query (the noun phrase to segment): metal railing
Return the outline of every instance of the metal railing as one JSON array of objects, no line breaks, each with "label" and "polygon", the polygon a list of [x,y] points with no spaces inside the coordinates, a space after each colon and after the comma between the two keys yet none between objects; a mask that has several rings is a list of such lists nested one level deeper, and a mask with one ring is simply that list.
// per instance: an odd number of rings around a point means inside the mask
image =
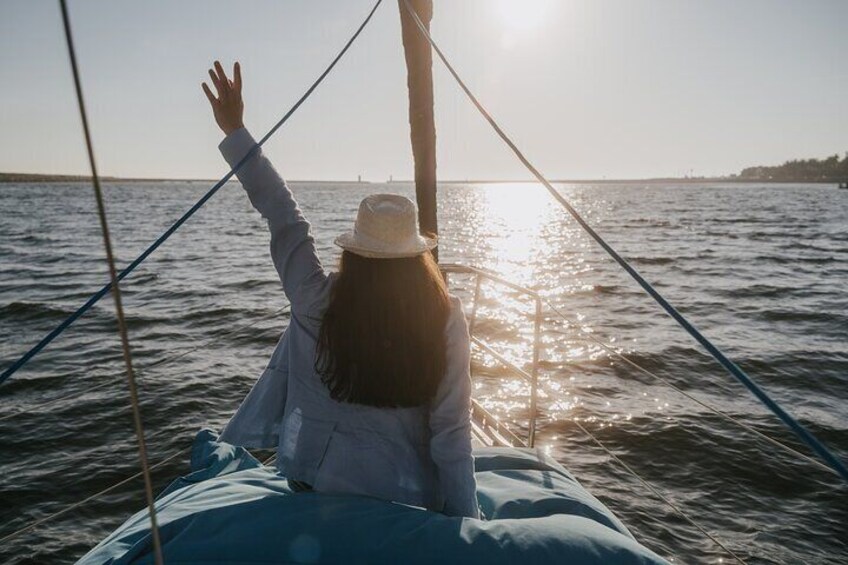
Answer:
[{"label": "metal railing", "polygon": [[[526,442],[521,440],[502,423],[478,403],[473,401],[474,414],[483,425],[496,435],[500,435],[501,443],[505,438],[508,444],[518,442],[528,447],[534,447],[537,421],[537,404],[538,370],[540,351],[540,336],[542,316],[542,298],[534,291],[511,282],[493,273],[476,267],[450,263],[442,263],[439,268],[446,277],[452,273],[473,275],[475,280],[471,312],[469,319],[469,331],[471,343],[530,384],[530,399],[528,437]],[[529,373],[509,360],[484,341],[474,335],[483,279],[497,283],[531,298],[535,304],[532,365]]]}]

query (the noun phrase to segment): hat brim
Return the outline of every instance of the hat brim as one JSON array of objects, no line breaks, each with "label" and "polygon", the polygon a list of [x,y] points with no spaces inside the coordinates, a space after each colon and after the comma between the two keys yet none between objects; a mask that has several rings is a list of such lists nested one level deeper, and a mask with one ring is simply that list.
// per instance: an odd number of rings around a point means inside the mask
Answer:
[{"label": "hat brim", "polygon": [[400,258],[413,257],[424,253],[433,249],[437,246],[437,239],[418,235],[416,240],[409,245],[402,248],[395,246],[381,245],[377,242],[364,242],[353,230],[340,235],[335,239],[334,243],[343,249],[364,257],[371,258]]}]

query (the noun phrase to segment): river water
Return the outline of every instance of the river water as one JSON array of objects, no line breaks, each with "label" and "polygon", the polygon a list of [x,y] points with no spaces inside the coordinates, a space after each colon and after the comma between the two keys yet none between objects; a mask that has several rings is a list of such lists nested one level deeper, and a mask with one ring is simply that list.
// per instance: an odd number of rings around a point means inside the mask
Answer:
[{"label": "river water", "polygon": [[[744,424],[808,453],[748,392],[713,361],[535,184],[447,184],[440,187],[441,260],[485,267],[518,284],[537,290],[544,298],[537,445],[554,455],[627,524],[639,541],[676,563],[729,563],[728,555],[661,501],[581,430],[578,422],[641,477],[750,563],[844,563],[848,550],[848,487],[812,463],[783,451],[671,388],[669,383]],[[821,185],[643,184],[599,185],[560,185],[563,195],[661,292],[838,455],[848,460],[848,192]],[[266,227],[236,183],[227,186],[122,285],[151,460],[155,464],[187,446],[200,427],[221,428],[260,373],[287,321],[284,296],[268,255]],[[0,537],[136,473],[138,465],[111,299],[104,299],[0,389]],[[0,367],[6,367],[76,308],[107,279],[91,187],[81,184],[0,184]],[[0,561],[15,563],[69,562],[82,555],[144,503],[138,479],[0,546]],[[127,264],[210,186],[209,182],[108,183],[105,190],[114,243],[121,265]],[[311,223],[326,267],[338,260],[333,237],[350,226],[360,198],[372,192],[413,193],[410,184],[293,183],[293,189]],[[533,305],[508,289],[485,283],[475,332],[528,371],[532,354]],[[527,383],[484,356],[475,357],[475,397],[523,434],[527,432],[529,405]],[[177,456],[153,472],[158,489],[187,469],[187,456]],[[454,275],[449,282],[469,306],[473,279]]]}]

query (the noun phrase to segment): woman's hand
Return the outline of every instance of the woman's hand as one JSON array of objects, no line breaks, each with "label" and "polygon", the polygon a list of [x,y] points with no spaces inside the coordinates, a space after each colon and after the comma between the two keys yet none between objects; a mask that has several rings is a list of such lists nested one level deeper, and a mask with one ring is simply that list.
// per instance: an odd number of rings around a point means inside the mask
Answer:
[{"label": "woman's hand", "polygon": [[243,117],[242,84],[240,66],[238,62],[234,63],[233,74],[233,80],[228,79],[220,62],[215,61],[214,69],[209,69],[209,74],[218,96],[215,97],[206,83],[202,83],[202,87],[212,107],[215,119],[222,131],[227,135],[243,126]]}]

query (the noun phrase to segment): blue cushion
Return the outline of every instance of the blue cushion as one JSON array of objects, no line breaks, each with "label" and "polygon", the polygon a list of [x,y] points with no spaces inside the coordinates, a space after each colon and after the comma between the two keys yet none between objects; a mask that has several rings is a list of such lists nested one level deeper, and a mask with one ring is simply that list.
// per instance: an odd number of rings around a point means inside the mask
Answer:
[{"label": "blue cushion", "polygon": [[[192,455],[192,473],[175,481],[157,500],[157,513],[166,562],[219,563],[488,563],[589,563],[653,564],[666,562],[634,540],[623,525],[558,464],[532,451],[507,448],[488,448],[475,452],[478,486],[478,498],[488,521],[451,517],[409,506],[363,497],[291,492],[285,479],[271,469],[263,466],[244,449],[215,441],[214,433],[204,430],[197,436]],[[152,563],[148,516],[143,509],[79,561],[84,564]]]}]

